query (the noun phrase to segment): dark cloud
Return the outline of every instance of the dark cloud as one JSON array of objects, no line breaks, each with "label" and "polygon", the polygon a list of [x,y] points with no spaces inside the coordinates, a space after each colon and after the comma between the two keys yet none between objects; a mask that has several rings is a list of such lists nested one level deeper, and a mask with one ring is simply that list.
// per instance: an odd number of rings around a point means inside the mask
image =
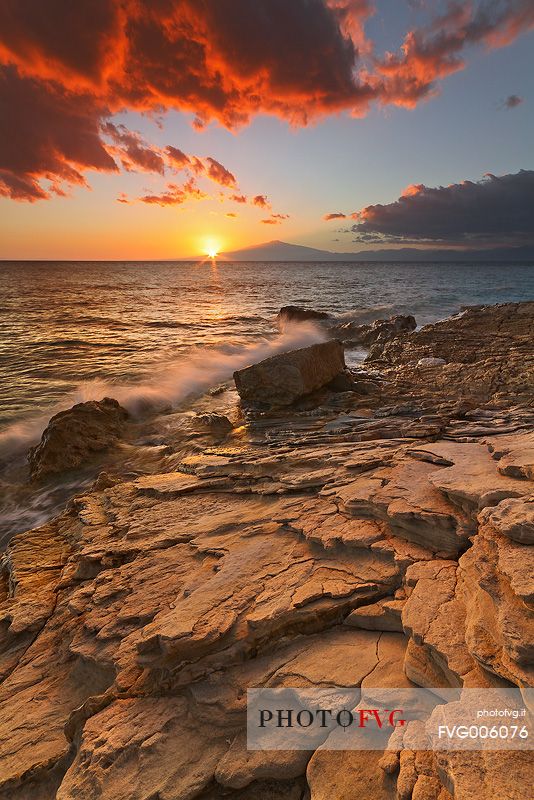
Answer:
[{"label": "dark cloud", "polygon": [[121,59],[121,49],[117,49],[123,35],[124,6],[116,0],[45,0],[3,0],[0,4],[0,61],[17,64],[22,72],[45,79],[52,79],[71,89],[98,87],[106,74],[115,69],[117,58]]},{"label": "dark cloud", "polygon": [[0,68],[0,115],[4,123],[0,128],[0,195],[23,201],[35,201],[49,198],[52,194],[65,195],[65,188],[88,185],[85,174],[88,170],[118,172],[120,164],[126,171],[140,171],[164,175],[166,171],[186,170],[190,176],[203,176],[223,187],[237,189],[237,180],[234,174],[213,157],[202,158],[187,154],[170,145],[163,150],[144,140],[141,135],[109,120],[109,110],[97,103],[91,93],[74,94],[59,84],[21,76],[15,67]]},{"label": "dark cloud", "polygon": [[524,102],[522,97],[515,94],[512,94],[507,97],[502,105],[507,109],[511,109],[515,108]]},{"label": "dark cloud", "polygon": [[33,201],[49,197],[53,193],[63,193],[62,185],[87,185],[84,172],[88,170],[118,171],[118,166],[105,147],[100,134],[99,117],[103,112],[90,95],[77,95],[74,102],[72,95],[58,84],[21,77],[15,68],[7,67],[0,71],[0,181],[0,194],[21,200]]},{"label": "dark cloud", "polygon": [[488,174],[479,182],[466,181],[445,187],[431,188],[423,185],[413,186],[396,201],[386,205],[371,205],[352,215],[357,221],[352,230],[356,235],[356,241],[370,243],[433,243],[437,245],[455,245],[467,247],[506,246],[534,244],[534,171],[522,170],[518,173],[499,176]]}]

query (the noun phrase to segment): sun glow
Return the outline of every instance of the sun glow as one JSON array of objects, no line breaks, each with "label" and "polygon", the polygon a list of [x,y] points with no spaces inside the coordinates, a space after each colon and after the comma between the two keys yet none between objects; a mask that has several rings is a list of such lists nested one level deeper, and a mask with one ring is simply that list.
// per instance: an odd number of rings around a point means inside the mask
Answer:
[{"label": "sun glow", "polygon": [[220,251],[220,243],[213,239],[207,239],[204,244],[206,256],[211,259],[216,259]]}]

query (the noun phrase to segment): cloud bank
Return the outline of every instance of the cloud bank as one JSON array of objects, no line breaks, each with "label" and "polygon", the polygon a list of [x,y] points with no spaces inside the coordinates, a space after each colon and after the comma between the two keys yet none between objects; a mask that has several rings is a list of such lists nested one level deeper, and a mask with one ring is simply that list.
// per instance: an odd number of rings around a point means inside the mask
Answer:
[{"label": "cloud bank", "polygon": [[534,245],[534,170],[522,170],[517,173],[500,176],[489,174],[477,182],[468,181],[444,187],[431,188],[423,185],[410,186],[394,203],[367,206],[352,215],[356,222],[352,229],[358,242],[381,244],[434,244],[439,246],[484,247]]}]

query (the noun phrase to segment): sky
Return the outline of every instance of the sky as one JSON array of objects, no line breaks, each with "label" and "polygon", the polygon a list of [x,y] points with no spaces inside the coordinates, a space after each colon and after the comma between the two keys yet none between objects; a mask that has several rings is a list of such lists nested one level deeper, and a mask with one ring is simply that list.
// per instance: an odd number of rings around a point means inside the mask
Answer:
[{"label": "sky", "polygon": [[468,250],[534,244],[534,3],[530,0],[478,0],[462,3],[437,0],[168,0],[77,0],[2,0],[0,20],[0,259],[128,259],[193,258],[276,239],[342,252],[409,246]]}]

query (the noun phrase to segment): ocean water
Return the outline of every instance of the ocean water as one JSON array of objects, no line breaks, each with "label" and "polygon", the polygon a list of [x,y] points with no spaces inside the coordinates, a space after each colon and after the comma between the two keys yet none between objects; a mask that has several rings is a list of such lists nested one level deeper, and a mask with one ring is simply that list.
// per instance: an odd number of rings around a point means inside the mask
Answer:
[{"label": "ocean water", "polygon": [[73,399],[94,397],[99,400],[105,388],[149,386],[187,360],[200,361],[249,348],[275,336],[273,320],[281,305],[296,304],[323,310],[341,318],[365,321],[398,313],[413,313],[421,326],[458,312],[465,305],[534,299],[534,264],[339,263],[207,263],[100,262],[0,262],[0,431]]},{"label": "ocean water", "polygon": [[[234,370],[281,351],[293,349],[320,340],[322,332],[312,325],[298,325],[280,333],[273,322],[282,305],[296,304],[326,311],[341,320],[366,322],[400,313],[412,313],[420,326],[460,312],[462,306],[534,299],[534,263],[256,263],[210,261],[200,262],[0,262],[0,538],[44,521],[92,475],[35,491],[27,486],[27,450],[41,435],[51,415],[80,401],[112,395],[142,420],[158,410],[176,408],[215,385],[229,379]],[[347,353],[348,363],[362,358],[362,352]]]}]

